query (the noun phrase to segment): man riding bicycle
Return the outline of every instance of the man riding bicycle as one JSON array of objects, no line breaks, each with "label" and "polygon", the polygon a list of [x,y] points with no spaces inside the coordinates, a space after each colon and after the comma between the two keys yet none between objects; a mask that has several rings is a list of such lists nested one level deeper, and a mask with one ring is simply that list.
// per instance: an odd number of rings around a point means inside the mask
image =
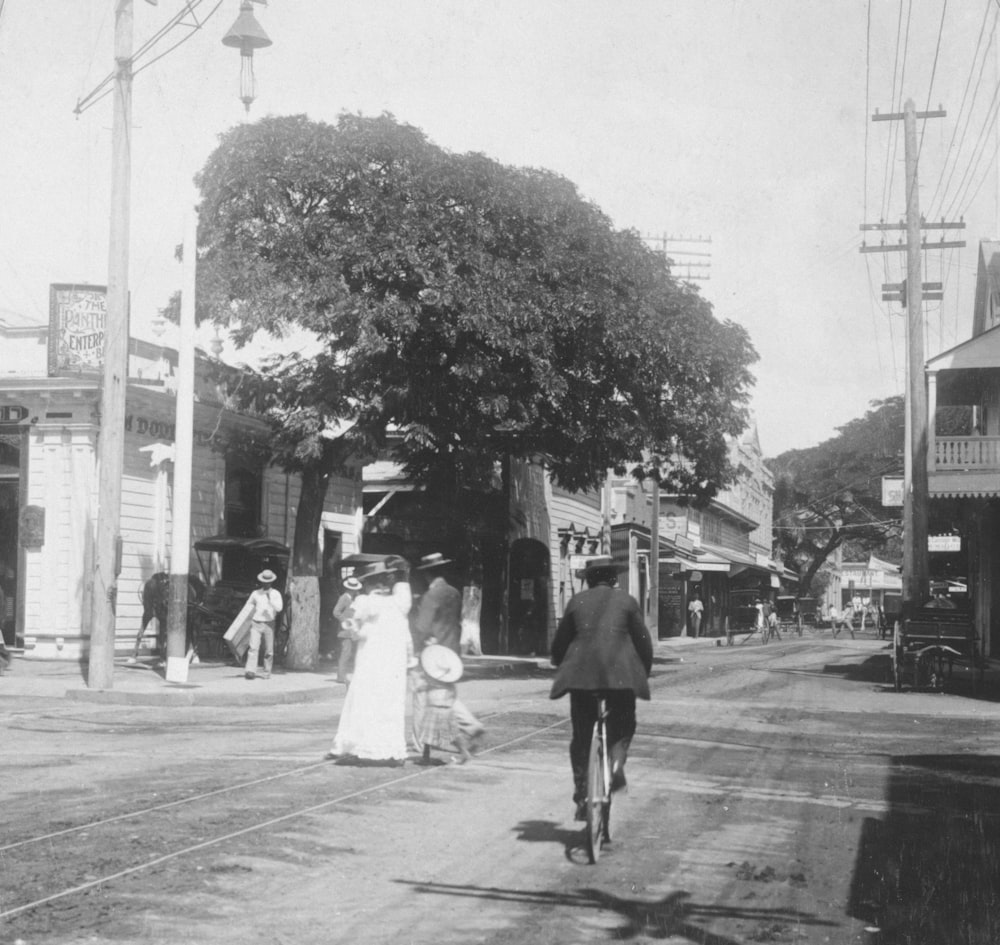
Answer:
[{"label": "man riding bicycle", "polygon": [[617,575],[626,566],[615,564],[609,555],[591,559],[582,572],[589,588],[572,597],[560,622],[552,645],[551,660],[557,669],[550,696],[555,700],[569,692],[572,729],[570,757],[574,781],[575,820],[586,820],[586,786],[589,745],[597,714],[597,698],[605,698],[608,712],[607,726],[612,775],[611,791],[619,791],[627,785],[624,771],[628,749],[636,727],[636,698],[650,699],[648,676],[652,667],[653,646],[637,602],[625,591],[617,587]]}]

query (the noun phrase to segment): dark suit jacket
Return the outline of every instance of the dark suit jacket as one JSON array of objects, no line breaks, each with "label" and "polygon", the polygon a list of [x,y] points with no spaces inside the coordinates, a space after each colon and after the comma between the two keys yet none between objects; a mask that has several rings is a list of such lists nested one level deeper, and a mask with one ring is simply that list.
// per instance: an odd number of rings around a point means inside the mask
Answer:
[{"label": "dark suit jacket", "polygon": [[413,633],[415,648],[418,652],[425,646],[428,638],[435,637],[438,643],[448,647],[460,655],[462,597],[460,592],[449,584],[443,578],[437,577],[431,583],[425,593],[421,598],[413,625]]},{"label": "dark suit jacket", "polygon": [[651,669],[653,652],[652,640],[642,618],[637,602],[623,590],[606,585],[599,585],[579,593],[572,598],[559,625],[552,645],[551,660],[558,667],[550,695],[555,700],[570,690],[597,690],[608,689],[631,690],[640,698],[649,700],[650,696],[647,678]]}]

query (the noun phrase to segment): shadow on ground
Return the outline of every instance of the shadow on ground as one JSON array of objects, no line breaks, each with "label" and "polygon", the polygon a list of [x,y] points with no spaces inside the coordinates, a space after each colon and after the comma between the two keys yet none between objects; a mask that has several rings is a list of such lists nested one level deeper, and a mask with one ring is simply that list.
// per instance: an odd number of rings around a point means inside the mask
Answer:
[{"label": "shadow on ground", "polygon": [[890,810],[885,819],[865,819],[851,889],[850,914],[880,929],[878,945],[996,945],[1000,940],[1000,835],[996,829],[1000,818],[1000,757],[946,754],[893,757],[888,794]]},{"label": "shadow on ground", "polygon": [[704,926],[716,920],[737,921],[754,924],[755,929],[749,941],[787,941],[789,935],[802,935],[805,927],[835,927],[834,924],[794,910],[723,906],[692,901],[690,892],[677,891],[656,900],[648,901],[623,897],[595,888],[582,888],[569,892],[542,891],[466,885],[397,881],[411,886],[418,893],[512,903],[538,907],[615,913],[618,917],[618,924],[605,930],[609,941],[638,939],[678,939],[700,945],[743,945],[744,940],[712,933]]}]

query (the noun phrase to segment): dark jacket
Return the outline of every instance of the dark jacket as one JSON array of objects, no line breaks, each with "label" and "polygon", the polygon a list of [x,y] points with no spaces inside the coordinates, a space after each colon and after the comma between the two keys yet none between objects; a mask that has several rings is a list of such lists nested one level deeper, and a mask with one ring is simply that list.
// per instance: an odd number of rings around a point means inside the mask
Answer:
[{"label": "dark jacket", "polygon": [[413,633],[415,648],[418,652],[423,648],[430,637],[435,637],[438,643],[448,647],[460,655],[462,594],[440,577],[435,577],[420,600],[416,616],[413,622]]},{"label": "dark jacket", "polygon": [[602,584],[581,592],[572,598],[558,627],[552,646],[551,661],[558,667],[550,695],[555,700],[570,690],[599,690],[608,689],[631,690],[640,698],[649,700],[650,696],[647,678],[651,669],[653,652],[652,640],[642,618],[637,602],[623,590]]}]

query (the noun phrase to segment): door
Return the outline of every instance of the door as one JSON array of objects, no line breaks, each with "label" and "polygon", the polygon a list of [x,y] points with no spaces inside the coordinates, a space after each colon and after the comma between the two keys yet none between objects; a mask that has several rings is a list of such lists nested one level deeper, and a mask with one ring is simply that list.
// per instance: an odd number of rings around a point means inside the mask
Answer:
[{"label": "door", "polygon": [[19,578],[19,530],[21,459],[21,433],[0,433],[0,629],[4,643],[10,646],[16,646],[18,602],[22,596]]}]

